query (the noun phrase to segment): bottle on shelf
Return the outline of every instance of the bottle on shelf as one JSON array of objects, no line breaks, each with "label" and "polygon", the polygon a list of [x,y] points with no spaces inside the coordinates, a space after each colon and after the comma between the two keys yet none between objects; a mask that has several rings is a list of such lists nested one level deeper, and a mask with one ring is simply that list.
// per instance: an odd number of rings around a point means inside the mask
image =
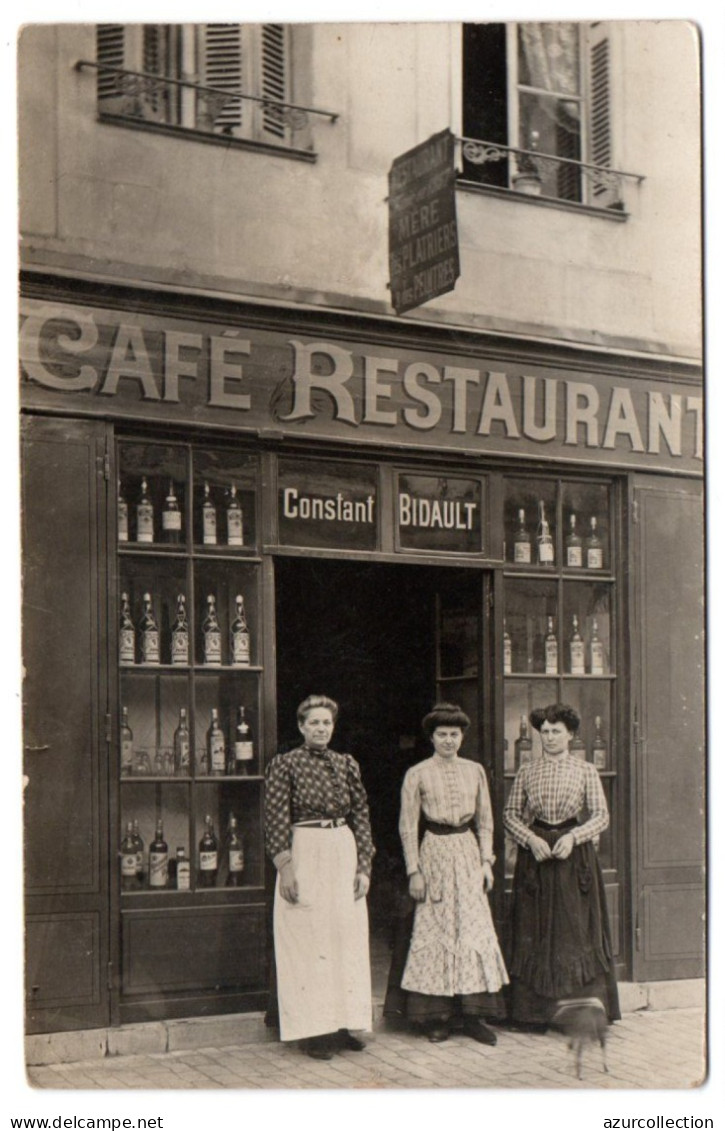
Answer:
[{"label": "bottle on shelf", "polygon": [[254,745],[252,728],[246,716],[245,706],[240,705],[238,711],[238,720],[236,730],[234,746],[235,765],[234,770],[235,774],[245,775],[249,772],[248,768],[254,757]]},{"label": "bottle on shelf", "polygon": [[153,664],[158,665],[160,661],[160,635],[157,621],[155,616],[151,597],[149,593],[145,593],[143,597],[143,611],[139,626],[141,645],[141,662],[145,664]]},{"label": "bottle on shelf", "polygon": [[250,666],[251,650],[250,635],[245,612],[244,601],[242,595],[237,595],[235,599],[235,615],[230,629],[231,641],[231,663],[236,666]]},{"label": "bottle on shelf", "polygon": [[518,525],[514,533],[513,544],[513,559],[516,564],[531,564],[532,554],[531,536],[527,530],[525,520],[525,512],[523,508],[519,508],[517,516],[518,520]]},{"label": "bottle on shelf", "polygon": [[120,623],[119,630],[119,663],[124,664],[133,664],[135,660],[135,631],[131,615],[128,593],[122,592],[121,597]]},{"label": "bottle on shelf", "polygon": [[227,543],[231,546],[244,546],[243,531],[243,514],[241,506],[237,497],[237,489],[235,485],[231,485],[229,491],[229,498],[226,510],[227,532]]},{"label": "bottle on shelf", "polygon": [[185,596],[180,593],[177,597],[176,610],[176,616],[171,633],[171,662],[173,666],[189,666],[189,630]]},{"label": "bottle on shelf", "polygon": [[539,518],[536,536],[538,563],[541,566],[550,567],[554,565],[554,546],[548,522],[545,515],[545,508],[544,501],[540,500],[538,504],[539,514]]},{"label": "bottle on shelf", "polygon": [[118,481],[117,502],[117,537],[119,543],[127,543],[129,540],[129,524],[128,505],[122,489],[120,478]]},{"label": "bottle on shelf", "polygon": [[188,725],[186,708],[181,707],[178,724],[174,732],[173,743],[174,775],[184,777],[190,775],[190,734]]},{"label": "bottle on shelf", "polygon": [[597,532],[597,519],[593,515],[590,520],[590,532],[586,542],[586,567],[589,569],[603,569],[603,543]]},{"label": "bottle on shelf", "polygon": [[244,854],[243,843],[238,830],[236,816],[230,815],[227,845],[227,863],[228,867],[227,886],[234,887],[241,886],[244,867]]},{"label": "bottle on shelf", "polygon": [[572,756],[585,760],[586,760],[586,745],[581,736],[580,732],[576,731],[569,745],[569,751]]},{"label": "bottle on shelf", "polygon": [[572,632],[569,643],[570,661],[570,672],[574,675],[585,675],[585,653],[584,642],[579,630],[578,618],[575,613],[572,617]]},{"label": "bottle on shelf", "polygon": [[592,761],[596,769],[600,771],[606,770],[607,766],[607,745],[603,737],[602,732],[603,723],[601,716],[595,716],[595,736],[592,745]]},{"label": "bottle on shelf", "polygon": [[141,491],[136,509],[136,526],[137,542],[142,543],[152,543],[154,539],[154,510],[153,503],[149,494],[147,479],[143,477],[141,483]]},{"label": "bottle on shelf", "polygon": [[512,644],[511,637],[506,626],[506,621],[504,617],[503,626],[503,670],[504,674],[510,674],[512,670]]},{"label": "bottle on shelf", "polygon": [[203,661],[205,665],[214,666],[219,666],[222,662],[221,630],[216,610],[216,602],[213,595],[208,595],[207,600],[207,612],[202,624],[203,646]]},{"label": "bottle on shelf", "polygon": [[177,890],[185,891],[190,889],[191,873],[191,863],[185,852],[184,847],[177,847],[176,853],[175,870],[175,886]]},{"label": "bottle on shelf", "polygon": [[547,632],[544,640],[545,658],[545,674],[558,674],[558,643],[554,627],[554,620],[550,615],[547,619]]},{"label": "bottle on shelf", "polygon": [[168,887],[168,867],[169,859],[168,846],[163,834],[163,825],[162,818],[157,818],[155,836],[149,847],[149,886],[156,889]]},{"label": "bottle on shelf", "polygon": [[215,776],[224,776],[226,769],[225,740],[224,735],[219,723],[217,708],[212,708],[210,725],[207,731],[206,740],[208,767],[208,773]]},{"label": "bottle on shelf", "polygon": [[133,824],[130,820],[126,826],[126,832],[121,842],[120,847],[121,885],[123,891],[134,890],[137,886],[137,869],[136,848],[133,836]]},{"label": "bottle on shelf", "polygon": [[598,633],[598,624],[596,618],[592,622],[592,630],[590,644],[590,670],[592,675],[604,675],[604,647]]},{"label": "bottle on shelf", "polygon": [[566,538],[566,564],[568,568],[582,568],[583,562],[583,546],[582,539],[576,529],[576,514],[571,512],[570,519],[570,528]]},{"label": "bottle on shelf", "polygon": [[211,815],[206,815],[205,820],[205,829],[199,844],[199,855],[200,887],[215,887],[218,870],[218,843],[215,834]]},{"label": "bottle on shelf", "polygon": [[120,768],[121,776],[125,777],[132,775],[134,766],[133,734],[129,724],[128,708],[123,705],[120,729]]},{"label": "bottle on shelf", "polygon": [[531,761],[533,749],[533,744],[528,729],[528,724],[526,714],[521,714],[520,719],[519,735],[514,744],[514,749],[515,769],[517,770],[523,765]]},{"label": "bottle on shelf", "polygon": [[217,545],[217,522],[216,509],[212,500],[209,484],[205,481],[204,486],[204,493],[202,507],[202,537],[204,545]]},{"label": "bottle on shelf", "polygon": [[133,825],[133,838],[135,847],[136,859],[136,865],[137,887],[143,887],[144,881],[144,857],[145,845],[140,833],[139,820],[134,818]]},{"label": "bottle on shelf", "polygon": [[164,541],[171,544],[178,544],[181,540],[182,518],[181,512],[175,492],[173,480],[169,481],[169,489],[162,512],[162,530]]}]

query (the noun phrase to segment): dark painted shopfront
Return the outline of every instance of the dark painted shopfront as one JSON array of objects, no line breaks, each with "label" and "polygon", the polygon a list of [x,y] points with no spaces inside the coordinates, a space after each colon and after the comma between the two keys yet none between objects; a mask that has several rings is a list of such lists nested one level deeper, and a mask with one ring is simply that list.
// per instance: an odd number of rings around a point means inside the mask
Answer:
[{"label": "dark painted shopfront", "polygon": [[[419,720],[438,696],[460,702],[473,719],[462,754],[484,762],[495,800],[497,856],[494,912],[504,940],[512,859],[500,814],[518,764],[539,750],[524,720],[533,706],[563,698],[583,715],[580,756],[596,762],[613,817],[600,843],[620,978],[641,981],[703,975],[704,842],[702,401],[700,371],[681,363],[378,321],[91,286],[28,277],[21,306],[26,822],[26,968],[30,1032],[265,1008],[269,975],[271,874],[263,853],[262,805],[265,764],[296,741],[295,706],[309,691],[330,694],[342,704],[335,744],[358,757],[369,794],[377,849],[370,900],[373,930],[383,932],[401,873],[397,834],[398,791],[406,768],[425,755]],[[160,820],[169,864],[155,834]],[[204,835],[209,816],[217,848]]]}]

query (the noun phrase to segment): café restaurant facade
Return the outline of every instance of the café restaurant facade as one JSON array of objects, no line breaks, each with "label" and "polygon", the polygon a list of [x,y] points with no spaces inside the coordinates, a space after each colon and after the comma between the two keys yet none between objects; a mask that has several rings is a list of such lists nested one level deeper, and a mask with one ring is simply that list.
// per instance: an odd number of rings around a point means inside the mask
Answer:
[{"label": "caf\u00e9 restaurant facade", "polygon": [[[369,793],[377,849],[370,900],[374,939],[381,938],[401,880],[396,811],[402,775],[426,751],[419,720],[438,697],[459,702],[473,719],[462,754],[483,761],[491,786],[496,824],[495,918],[504,943],[514,853],[501,827],[504,801],[519,764],[539,751],[526,719],[532,707],[561,699],[582,715],[580,755],[598,765],[613,819],[600,844],[620,980],[643,982],[704,976],[703,406],[700,370],[683,360],[375,317],[210,298],[112,283],[101,287],[36,271],[23,278],[20,340],[23,471],[27,987],[29,1031],[44,1032],[194,1015],[265,1009],[270,973],[269,908],[273,881],[263,848],[262,806],[265,764],[296,741],[295,706],[310,691],[333,695],[342,707],[334,744],[356,755]],[[213,875],[201,865],[208,817],[219,848]],[[233,867],[228,849],[232,816],[243,845]],[[222,733],[224,755],[209,753],[213,717]],[[158,872],[159,822],[172,870]],[[208,652],[210,600],[216,623],[217,652]],[[240,736],[240,707],[250,730]]]}]

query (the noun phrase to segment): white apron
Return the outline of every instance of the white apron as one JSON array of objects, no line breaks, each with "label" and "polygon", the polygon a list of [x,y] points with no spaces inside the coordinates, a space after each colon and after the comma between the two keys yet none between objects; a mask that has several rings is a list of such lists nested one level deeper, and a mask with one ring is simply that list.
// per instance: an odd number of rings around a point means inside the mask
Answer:
[{"label": "white apron", "polygon": [[367,907],[365,898],[354,900],[354,882],[357,866],[357,847],[350,827],[344,826],[334,829],[293,827],[292,856],[299,892],[299,901],[292,905],[279,894],[279,876],[276,885],[274,909],[274,931],[281,1040],[288,1041],[334,1032],[341,1028],[367,1030],[372,1029],[372,1006]]}]

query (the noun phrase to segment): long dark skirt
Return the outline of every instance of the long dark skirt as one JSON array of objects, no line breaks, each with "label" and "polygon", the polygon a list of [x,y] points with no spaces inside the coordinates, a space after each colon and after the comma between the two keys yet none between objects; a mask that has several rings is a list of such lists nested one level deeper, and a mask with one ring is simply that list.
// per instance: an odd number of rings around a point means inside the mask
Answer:
[{"label": "long dark skirt", "polygon": [[[603,877],[593,843],[576,845],[567,860],[548,859],[538,864],[529,849],[519,848],[514,876],[511,944],[512,950],[508,966],[511,979],[511,1019],[516,1022],[535,1023],[549,1022],[559,999],[571,997],[597,997],[602,1001],[610,1021],[619,1019],[620,1014]],[[535,832],[552,846],[562,834],[563,829],[554,829],[535,823]]]}]

